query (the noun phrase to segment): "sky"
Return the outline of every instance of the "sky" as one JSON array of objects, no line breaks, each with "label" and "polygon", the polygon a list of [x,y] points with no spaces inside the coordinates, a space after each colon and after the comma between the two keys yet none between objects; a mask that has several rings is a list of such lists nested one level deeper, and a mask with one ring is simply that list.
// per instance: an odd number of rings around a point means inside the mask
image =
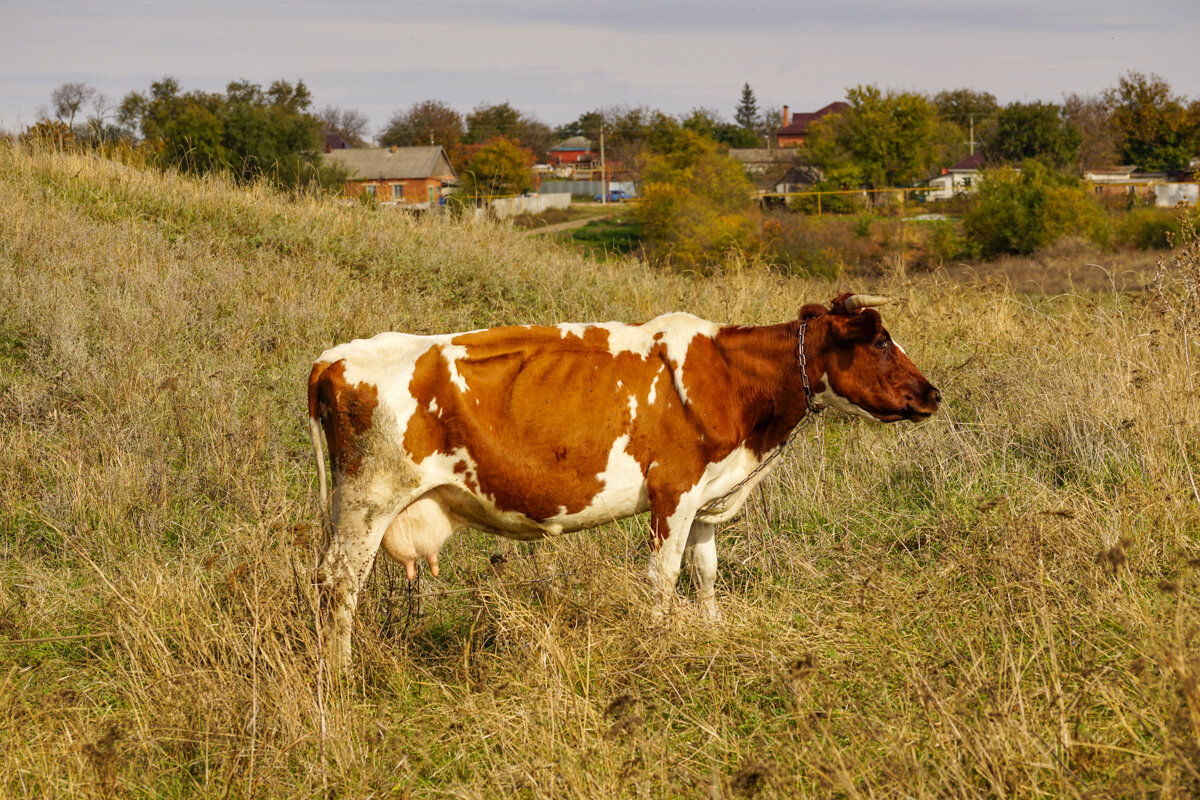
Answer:
[{"label": "sky", "polygon": [[679,115],[701,106],[731,119],[744,83],[752,85],[761,109],[817,110],[859,84],[926,93],[964,87],[993,93],[1000,102],[1061,101],[1063,93],[1098,94],[1129,70],[1161,75],[1179,95],[1200,99],[1200,3],[1195,0],[905,0],[740,0],[590,0],[572,3],[549,0],[339,0],[58,0],[54,3],[0,0],[0,130],[21,130],[50,108],[50,92],[62,83],[81,80],[116,101],[164,76],[174,76],[185,90],[222,91],[228,82],[243,79],[266,86],[275,80],[305,81],[316,105],[359,109],[370,118],[369,134],[379,134],[392,114],[422,100],[438,99],[465,113],[481,103],[507,102],[551,125],[564,124],[597,107],[645,105]]}]

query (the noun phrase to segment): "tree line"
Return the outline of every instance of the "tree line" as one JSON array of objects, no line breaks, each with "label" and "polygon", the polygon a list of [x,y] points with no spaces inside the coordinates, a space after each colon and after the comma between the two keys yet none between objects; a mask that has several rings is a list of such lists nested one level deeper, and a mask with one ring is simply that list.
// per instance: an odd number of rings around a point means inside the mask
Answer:
[{"label": "tree line", "polygon": [[[1125,163],[1154,171],[1182,170],[1200,149],[1200,102],[1177,95],[1162,77],[1130,71],[1098,96],[1067,95],[1061,103],[1035,102],[1000,105],[990,92],[961,88],[931,94],[857,86],[846,91],[849,110],[814,123],[799,158],[823,171],[823,189],[913,185],[968,155],[972,141],[990,164],[1017,163],[1034,157],[1054,169],[1076,171]],[[369,120],[361,111],[326,105],[318,111],[304,82],[276,81],[266,88],[246,81],[231,81],[224,92],[185,91],[175,79],[166,76],[143,91],[130,92],[117,104],[84,83],[64,83],[51,94],[52,111],[32,131],[64,133],[80,142],[134,141],[164,163],[199,172],[221,167],[247,179],[267,174],[284,185],[314,179],[330,181],[321,164],[324,131],[338,134],[352,146],[367,145]],[[465,115],[440,100],[428,99],[396,111],[378,133],[379,145],[442,145],[456,170],[465,171],[485,146],[503,140],[499,153],[485,153],[482,161],[545,162],[554,143],[572,136],[584,136],[597,144],[603,129],[609,159],[637,176],[647,156],[668,153],[685,130],[723,147],[763,147],[783,121],[775,110],[762,111],[748,82],[742,88],[731,121],[715,109],[697,108],[678,116],[645,106],[610,106],[590,110],[555,128],[508,103],[481,103]]]}]

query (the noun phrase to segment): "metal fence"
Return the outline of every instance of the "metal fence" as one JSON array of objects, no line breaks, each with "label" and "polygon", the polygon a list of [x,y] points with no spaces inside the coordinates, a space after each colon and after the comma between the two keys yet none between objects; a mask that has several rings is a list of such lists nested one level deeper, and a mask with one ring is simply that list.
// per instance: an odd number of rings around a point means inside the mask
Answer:
[{"label": "metal fence", "polygon": [[[572,195],[593,197],[604,193],[604,182],[599,180],[589,181],[577,181],[547,180],[542,181],[539,188],[542,193],[568,193]],[[610,191],[622,191],[632,198],[637,195],[635,183],[629,181],[608,181]]]}]

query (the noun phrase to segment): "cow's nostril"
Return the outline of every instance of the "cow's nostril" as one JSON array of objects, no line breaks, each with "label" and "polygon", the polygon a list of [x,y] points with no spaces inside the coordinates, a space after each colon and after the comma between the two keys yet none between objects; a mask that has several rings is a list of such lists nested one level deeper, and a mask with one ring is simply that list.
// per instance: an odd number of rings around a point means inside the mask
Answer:
[{"label": "cow's nostril", "polygon": [[939,391],[935,388],[931,388],[928,397],[930,402],[936,404],[940,404],[942,397]]}]

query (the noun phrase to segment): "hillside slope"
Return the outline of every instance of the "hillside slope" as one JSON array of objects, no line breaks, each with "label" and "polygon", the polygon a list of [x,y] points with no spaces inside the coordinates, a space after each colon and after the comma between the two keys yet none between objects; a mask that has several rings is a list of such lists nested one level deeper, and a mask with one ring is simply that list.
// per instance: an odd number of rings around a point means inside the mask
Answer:
[{"label": "hillside slope", "polygon": [[687,608],[656,622],[646,608],[644,519],[528,546],[464,534],[442,552],[442,576],[408,591],[396,566],[378,562],[359,616],[358,665],[352,681],[318,680],[311,575],[321,547],[302,392],[311,357],[333,343],[390,329],[432,333],[500,324],[646,318],[670,309],[737,323],[777,322],[845,287],[733,263],[709,279],[657,272],[632,259],[596,263],[502,225],[407,216],[128,168],[102,159],[0,146],[0,794],[9,797],[389,797],[1193,796],[1200,791],[1200,645],[1195,641],[1200,531],[1196,342],[1138,295],[1036,297],[955,287],[937,278],[851,287],[897,297],[883,313],[891,331],[948,398],[944,411],[928,424],[884,427],[831,417],[796,440],[779,474],[719,536],[721,625],[703,625]]}]

